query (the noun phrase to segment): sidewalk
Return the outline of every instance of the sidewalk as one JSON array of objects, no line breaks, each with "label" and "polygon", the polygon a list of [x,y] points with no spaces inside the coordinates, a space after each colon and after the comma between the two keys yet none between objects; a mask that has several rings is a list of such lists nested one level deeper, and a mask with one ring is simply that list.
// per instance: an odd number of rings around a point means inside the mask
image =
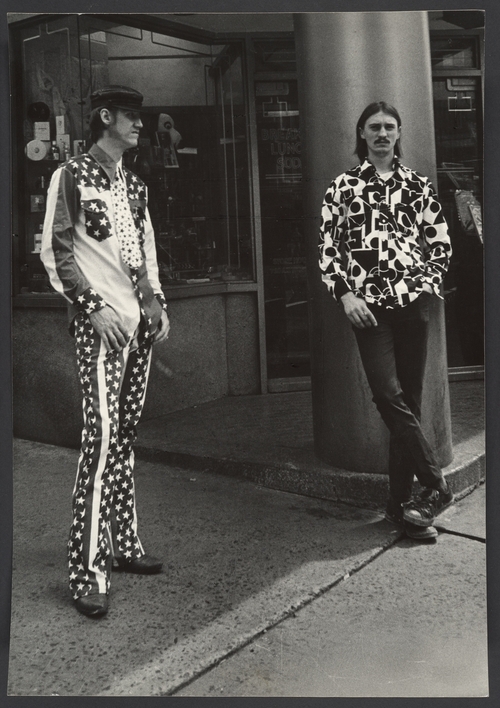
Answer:
[{"label": "sidewalk", "polygon": [[[143,459],[203,471],[210,471],[249,479],[263,486],[308,496],[345,502],[368,508],[380,508],[385,505],[388,487],[388,476],[379,474],[356,474],[326,465],[314,455],[311,392],[301,392],[224,398],[140,423],[136,454]],[[473,487],[484,477],[484,382],[480,380],[450,382],[450,394],[454,459],[444,472],[455,493],[460,494]]]},{"label": "sidewalk", "polygon": [[485,592],[484,498],[484,486],[461,502],[438,521],[454,535],[441,534],[436,546],[416,545],[407,539],[402,540],[372,562],[264,634],[177,693],[178,696],[315,697],[477,697],[488,693]]},{"label": "sidewalk", "polygon": [[19,439],[15,443],[13,584],[9,690],[10,696],[155,696],[168,695],[483,696],[486,691],[486,649],[484,487],[479,488],[439,518],[449,532],[441,533],[436,544],[414,544],[374,511],[260,487],[247,479],[198,472],[137,460],[136,481],[141,538],[148,552],[165,559],[165,572],[158,576],[113,575],[109,615],[96,621],[77,614],[67,590],[66,543],[70,520],[70,501],[78,452]]}]

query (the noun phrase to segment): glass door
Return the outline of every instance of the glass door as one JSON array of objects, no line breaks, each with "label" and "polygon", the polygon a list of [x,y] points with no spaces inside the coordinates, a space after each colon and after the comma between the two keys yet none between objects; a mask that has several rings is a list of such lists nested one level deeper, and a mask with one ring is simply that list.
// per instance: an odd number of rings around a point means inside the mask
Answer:
[{"label": "glass door", "polygon": [[445,289],[448,362],[450,368],[480,366],[484,364],[483,282],[482,179],[482,126],[480,77],[435,77],[433,81],[435,115],[438,186],[439,196],[450,229],[453,251],[452,261],[444,285]]},{"label": "glass door", "polygon": [[300,124],[296,79],[276,81],[255,81],[255,95],[260,184],[267,358],[269,380],[310,376],[309,334],[308,329],[308,300],[305,247],[302,225],[302,170]]},{"label": "glass door", "polygon": [[433,88],[438,188],[439,196],[449,227],[453,250],[452,260],[444,283],[448,364],[452,374],[465,367],[467,375],[471,375],[475,367],[480,375],[484,363],[483,246],[482,212],[483,208],[482,109],[482,67],[480,36],[479,32],[443,31],[431,33],[431,56],[433,72]]}]

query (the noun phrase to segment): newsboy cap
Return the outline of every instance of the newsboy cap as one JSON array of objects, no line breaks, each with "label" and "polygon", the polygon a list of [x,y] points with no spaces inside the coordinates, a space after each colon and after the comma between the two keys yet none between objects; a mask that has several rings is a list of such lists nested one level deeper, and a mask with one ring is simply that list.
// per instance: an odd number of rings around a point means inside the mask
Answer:
[{"label": "newsboy cap", "polygon": [[124,110],[130,110],[142,112],[148,112],[148,109],[142,108],[143,96],[139,91],[129,87],[118,85],[111,85],[104,88],[98,89],[91,94],[91,110],[103,107],[112,107]]}]

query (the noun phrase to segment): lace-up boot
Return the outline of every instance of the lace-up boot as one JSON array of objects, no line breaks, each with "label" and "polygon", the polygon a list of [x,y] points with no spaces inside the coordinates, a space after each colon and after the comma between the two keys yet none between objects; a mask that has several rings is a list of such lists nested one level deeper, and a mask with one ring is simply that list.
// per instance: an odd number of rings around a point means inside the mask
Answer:
[{"label": "lace-up boot", "polygon": [[445,491],[427,488],[422,491],[419,497],[415,498],[404,504],[403,516],[404,521],[422,527],[432,526],[437,515],[453,503],[455,497],[448,485]]},{"label": "lace-up boot", "polygon": [[432,526],[422,527],[405,521],[403,516],[404,510],[404,505],[395,501],[392,497],[390,497],[386,508],[384,519],[403,528],[407,536],[415,540],[433,540],[437,538],[438,534],[437,530]]}]

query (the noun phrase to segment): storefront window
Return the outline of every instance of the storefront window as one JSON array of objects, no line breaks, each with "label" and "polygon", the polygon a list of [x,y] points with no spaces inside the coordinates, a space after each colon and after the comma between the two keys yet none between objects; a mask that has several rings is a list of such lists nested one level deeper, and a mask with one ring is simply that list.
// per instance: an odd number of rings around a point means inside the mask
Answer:
[{"label": "storefront window", "polygon": [[[60,162],[54,159],[74,150],[71,140],[82,137],[83,117],[81,101],[78,38],[76,18],[54,20],[21,30],[19,53],[22,66],[22,91],[14,105],[13,126],[18,136],[17,144],[19,159],[15,167],[13,220],[15,237],[14,244],[15,270],[13,279],[18,291],[44,293],[50,290],[47,277],[39,256],[47,188],[53,172]],[[64,116],[64,126],[56,122],[56,117]],[[14,92],[20,88],[17,82],[13,81]]]},{"label": "storefront window", "polygon": [[244,100],[241,43],[203,44],[85,16],[70,16],[38,24],[21,32],[23,89],[21,97],[23,159],[17,188],[26,195],[24,208],[17,216],[17,251],[20,267],[19,289],[23,292],[49,292],[50,288],[38,255],[46,192],[51,175],[61,161],[89,147],[87,119],[92,91],[109,84],[133,86],[144,94],[144,104],[154,111],[144,116],[138,149],[127,151],[124,162],[146,182],[149,194],[149,206],[155,231],[162,284],[175,286],[190,283],[252,280],[254,276],[254,255],[250,211],[246,106]]}]

